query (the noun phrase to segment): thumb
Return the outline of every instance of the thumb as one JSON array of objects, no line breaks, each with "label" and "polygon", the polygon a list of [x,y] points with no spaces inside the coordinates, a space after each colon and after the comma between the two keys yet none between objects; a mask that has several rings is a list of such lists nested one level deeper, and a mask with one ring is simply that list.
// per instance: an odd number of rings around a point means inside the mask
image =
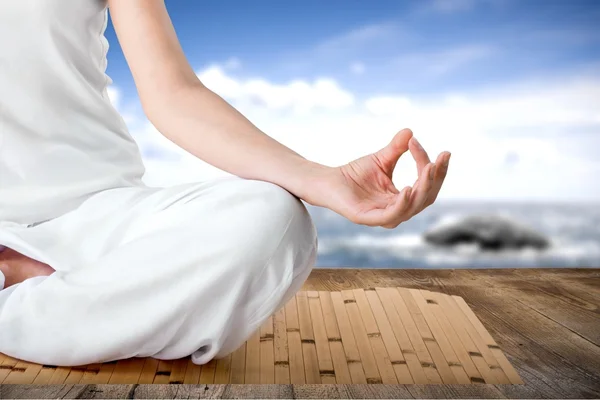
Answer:
[{"label": "thumb", "polygon": [[409,129],[403,129],[395,135],[387,146],[377,152],[376,156],[380,161],[383,167],[391,174],[395,167],[400,156],[409,150],[409,142],[413,135],[413,132]]}]

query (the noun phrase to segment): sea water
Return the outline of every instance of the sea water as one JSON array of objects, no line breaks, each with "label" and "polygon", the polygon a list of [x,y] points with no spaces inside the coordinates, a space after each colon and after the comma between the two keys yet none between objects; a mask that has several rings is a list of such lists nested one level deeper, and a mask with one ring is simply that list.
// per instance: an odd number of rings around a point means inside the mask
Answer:
[{"label": "sea water", "polygon": [[[600,267],[600,204],[496,203],[453,202],[437,202],[426,210],[394,229],[357,225],[329,210],[323,208],[308,206],[319,233],[319,248],[317,267],[381,268],[518,268],[541,267]],[[466,216],[491,213],[504,216],[534,229],[548,238],[552,244],[545,251],[526,248],[521,250],[485,251],[474,245],[463,245],[452,248],[437,247],[424,241],[423,233],[441,223],[448,223]]]}]

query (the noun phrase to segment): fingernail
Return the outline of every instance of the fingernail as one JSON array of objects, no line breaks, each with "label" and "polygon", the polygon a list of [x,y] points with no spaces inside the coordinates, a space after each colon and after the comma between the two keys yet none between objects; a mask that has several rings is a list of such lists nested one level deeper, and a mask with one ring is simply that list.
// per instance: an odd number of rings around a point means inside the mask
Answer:
[{"label": "fingernail", "polygon": [[429,175],[429,179],[432,180],[434,179],[435,171],[436,167],[435,164],[430,168]]},{"label": "fingernail", "polygon": [[410,188],[405,191],[405,199],[408,200],[410,199],[412,189]]},{"label": "fingernail", "polygon": [[449,159],[450,161],[451,154],[449,154],[446,158],[444,162],[444,167],[447,168],[449,164]]},{"label": "fingernail", "polygon": [[422,145],[420,143],[416,138],[416,136],[415,138],[413,135],[412,140],[414,140],[414,144],[420,149],[423,149]]}]

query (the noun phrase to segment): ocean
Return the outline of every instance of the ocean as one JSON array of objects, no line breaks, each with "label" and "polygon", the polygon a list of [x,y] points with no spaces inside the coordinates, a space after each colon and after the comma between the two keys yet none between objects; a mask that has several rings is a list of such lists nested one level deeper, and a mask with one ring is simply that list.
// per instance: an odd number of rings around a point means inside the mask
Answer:
[{"label": "ocean", "polygon": [[[473,268],[600,267],[600,204],[540,204],[443,202],[439,201],[408,221],[391,230],[379,227],[371,227],[354,224],[330,210],[307,205],[318,231],[319,243],[317,267],[338,268]],[[477,245],[461,245],[454,248],[444,248],[428,244],[423,238],[423,233],[441,223],[447,223],[467,216],[491,213],[507,217],[532,228],[545,236],[552,243],[545,251],[528,248],[522,250],[494,251],[481,250]]]}]

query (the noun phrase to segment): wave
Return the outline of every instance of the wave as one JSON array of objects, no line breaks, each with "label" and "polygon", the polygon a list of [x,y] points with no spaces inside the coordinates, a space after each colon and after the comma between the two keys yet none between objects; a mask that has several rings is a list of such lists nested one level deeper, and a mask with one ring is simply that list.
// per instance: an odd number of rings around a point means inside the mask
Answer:
[{"label": "wave", "polygon": [[[405,266],[409,264],[418,266],[445,267],[515,267],[540,267],[549,266],[596,267],[600,266],[600,241],[590,240],[573,241],[559,236],[551,238],[551,245],[548,249],[540,250],[529,248],[514,250],[493,251],[481,250],[477,244],[462,245],[449,248],[431,245],[424,241],[423,236],[416,234],[406,234],[383,236],[360,233],[352,236],[324,237],[319,240],[319,254],[339,261],[340,265],[354,264],[353,260],[368,261],[372,262],[383,261],[390,263],[401,261],[400,265]],[[376,265],[360,265],[366,267]]]}]

